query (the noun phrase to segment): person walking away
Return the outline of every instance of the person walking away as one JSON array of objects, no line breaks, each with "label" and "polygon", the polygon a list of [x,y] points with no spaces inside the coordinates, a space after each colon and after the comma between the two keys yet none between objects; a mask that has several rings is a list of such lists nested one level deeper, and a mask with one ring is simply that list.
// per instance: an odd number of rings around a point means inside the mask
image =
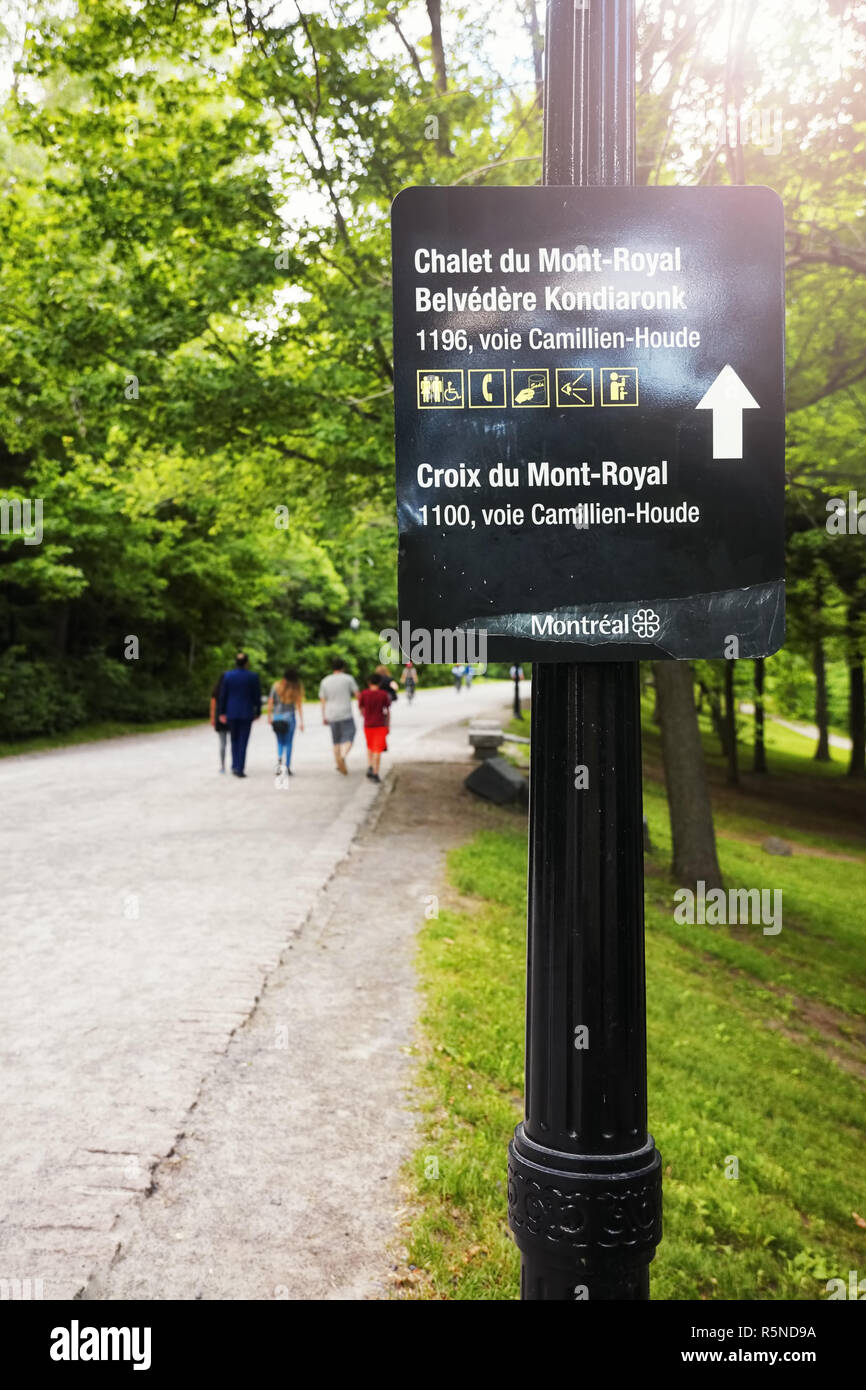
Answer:
[{"label": "person walking away", "polygon": [[467,663],[464,668],[464,680],[467,691],[471,689],[473,679],[475,674],[474,667],[470,664]]},{"label": "person walking away", "polygon": [[226,748],[228,733],[226,725],[220,722],[218,712],[221,686],[223,678],[221,674],[211,692],[210,703],[210,723],[218,734],[220,762],[219,772],[224,775],[225,771]]},{"label": "person walking away", "polygon": [[396,701],[398,697],[399,689],[397,682],[393,679],[387,666],[383,665],[378,665],[375,671],[380,687],[389,694],[392,702]]},{"label": "person walking away", "polygon": [[405,663],[402,678],[402,682],[405,688],[408,702],[412,702],[417,684],[417,669],[412,661],[410,660]]},{"label": "person walking away", "polygon": [[267,706],[267,716],[276,737],[278,750],[276,776],[281,774],[284,758],[286,774],[292,776],[291,761],[296,722],[304,733],[303,709],[304,689],[297,670],[291,666],[284,670],[282,679],[271,686]]},{"label": "person walking away", "polygon": [[456,693],[459,694],[462,687],[463,677],[463,668],[459,665],[453,665],[451,673],[454,680]]},{"label": "person walking away", "polygon": [[358,687],[353,677],[345,671],[345,661],[338,659],[333,662],[332,674],[322,679],[319,689],[323,723],[330,727],[337,772],[347,776],[346,759],[353,743],[356,730],[352,712],[352,698],[358,694]]},{"label": "person walking away", "polygon": [[358,704],[364,719],[364,728],[368,757],[367,777],[377,783],[380,781],[379,771],[382,752],[387,751],[387,737],[390,714],[391,696],[381,683],[380,673],[376,671],[371,674],[368,680],[368,687],[358,696]]},{"label": "person walking away", "polygon": [[249,669],[249,656],[244,652],[238,652],[234,669],[224,673],[221,681],[219,701],[220,722],[227,725],[230,734],[232,757],[232,774],[238,777],[246,777],[245,764],[248,744],[252,723],[261,716],[261,689],[259,675]]}]

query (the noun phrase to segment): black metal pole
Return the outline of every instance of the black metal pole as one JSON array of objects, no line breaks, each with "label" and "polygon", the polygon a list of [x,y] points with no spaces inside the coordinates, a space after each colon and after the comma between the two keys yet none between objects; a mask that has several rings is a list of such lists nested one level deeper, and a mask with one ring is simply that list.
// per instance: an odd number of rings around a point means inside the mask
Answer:
[{"label": "black metal pole", "polygon": [[[526,1115],[509,1148],[509,1222],[521,1252],[521,1298],[549,1300],[632,1300],[649,1298],[649,1265],[661,1236],[661,1158],[647,1132],[642,810],[638,663],[534,664],[532,704],[528,914]],[[549,0],[545,49],[544,177],[547,184],[628,184],[634,182],[634,0]]]},{"label": "black metal pole", "polygon": [[519,673],[520,667],[515,664],[513,713],[515,717],[522,720],[523,719],[520,697],[520,680]]}]

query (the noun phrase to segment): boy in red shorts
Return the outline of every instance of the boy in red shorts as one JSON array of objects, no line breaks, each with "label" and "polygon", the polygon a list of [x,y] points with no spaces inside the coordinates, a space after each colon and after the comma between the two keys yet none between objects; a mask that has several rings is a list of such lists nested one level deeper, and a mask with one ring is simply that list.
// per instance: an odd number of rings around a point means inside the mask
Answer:
[{"label": "boy in red shorts", "polygon": [[368,687],[358,696],[358,706],[364,718],[364,729],[368,752],[368,762],[367,777],[378,783],[380,762],[382,752],[387,750],[387,737],[391,696],[380,684],[380,676],[374,672],[369,676]]}]

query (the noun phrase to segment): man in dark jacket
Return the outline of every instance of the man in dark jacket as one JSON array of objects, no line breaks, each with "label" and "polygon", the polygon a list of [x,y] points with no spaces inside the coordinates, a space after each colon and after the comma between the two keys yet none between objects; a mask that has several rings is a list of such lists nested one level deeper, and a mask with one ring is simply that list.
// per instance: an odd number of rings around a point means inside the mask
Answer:
[{"label": "man in dark jacket", "polygon": [[238,652],[235,668],[224,673],[219,691],[219,720],[228,726],[231,740],[232,772],[234,776],[245,777],[245,764],[247,748],[252,722],[261,716],[261,690],[259,675],[249,669],[249,659],[246,653]]}]

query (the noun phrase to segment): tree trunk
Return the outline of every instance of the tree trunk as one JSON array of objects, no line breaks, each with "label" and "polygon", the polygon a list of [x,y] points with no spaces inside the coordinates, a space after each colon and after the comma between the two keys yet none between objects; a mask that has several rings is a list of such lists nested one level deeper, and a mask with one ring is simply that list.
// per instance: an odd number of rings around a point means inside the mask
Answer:
[{"label": "tree trunk", "polygon": [[522,12],[531,39],[537,98],[540,105],[542,100],[544,79],[543,66],[544,39],[540,29],[535,0],[527,0]]},{"label": "tree trunk", "polygon": [[[447,93],[448,82],[441,28],[441,0],[425,0],[431,29],[431,47],[434,70],[434,85],[436,92],[443,96]],[[448,118],[444,110],[437,112],[439,125],[438,129],[437,148],[439,153],[447,156],[451,154]]]},{"label": "tree trunk", "polygon": [[702,680],[698,684],[701,695],[706,697],[708,703],[711,722],[715,733],[719,741],[720,748],[723,756],[727,757],[728,753],[727,734],[727,725],[722,713],[721,705],[717,691],[713,688],[708,687]]},{"label": "tree trunk", "polygon": [[827,762],[831,760],[829,740],[829,724],[825,656],[822,638],[818,637],[815,641],[813,649],[813,670],[816,684],[815,703],[815,720],[818,730],[818,741],[814,757],[816,761]]},{"label": "tree trunk", "polygon": [[654,672],[659,701],[662,749],[673,846],[673,874],[679,885],[690,886],[701,880],[709,887],[722,887],[722,876],[718,861],[711,803],[694,699],[692,668],[687,662],[664,661],[654,663]]},{"label": "tree trunk", "polygon": [[727,659],[725,667],[725,707],[726,753],[728,764],[728,783],[733,786],[739,786],[735,685],[735,659]]},{"label": "tree trunk", "polygon": [[766,758],[765,739],[765,722],[764,699],[765,669],[764,658],[757,658],[754,663],[754,739],[753,772],[760,774],[766,774],[768,770]]},{"label": "tree trunk", "polygon": [[851,659],[849,666],[849,732],[852,743],[848,775],[854,777],[866,777],[866,709],[864,709],[864,668],[862,655]]}]

